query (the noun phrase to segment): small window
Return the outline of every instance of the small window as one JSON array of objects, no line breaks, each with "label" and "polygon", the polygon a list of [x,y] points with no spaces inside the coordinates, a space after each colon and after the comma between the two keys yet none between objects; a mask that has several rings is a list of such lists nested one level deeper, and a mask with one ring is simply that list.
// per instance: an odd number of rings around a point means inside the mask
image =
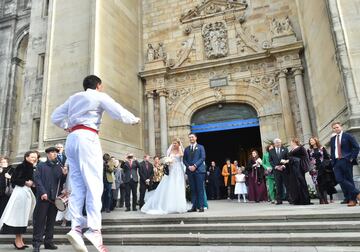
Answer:
[{"label": "small window", "polygon": [[35,145],[39,143],[39,139],[40,125],[40,118],[35,118],[33,119],[32,132],[32,145]]},{"label": "small window", "polygon": [[38,60],[38,64],[37,75],[39,77],[43,77],[44,73],[45,58],[45,54],[39,54]]},{"label": "small window", "polygon": [[47,17],[49,12],[49,0],[44,0],[43,7],[43,11],[42,15],[43,17]]}]

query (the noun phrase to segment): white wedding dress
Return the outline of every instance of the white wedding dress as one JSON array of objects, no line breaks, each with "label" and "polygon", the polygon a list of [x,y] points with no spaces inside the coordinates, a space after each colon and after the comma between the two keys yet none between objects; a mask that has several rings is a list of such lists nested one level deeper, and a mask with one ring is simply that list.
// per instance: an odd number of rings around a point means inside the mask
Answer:
[{"label": "white wedding dress", "polygon": [[171,154],[170,157],[174,160],[169,167],[169,175],[164,175],[161,181],[155,191],[147,192],[145,203],[141,209],[142,212],[149,214],[159,214],[180,213],[187,212],[188,209],[186,200],[185,189],[185,179],[184,166],[182,162],[182,157]]}]

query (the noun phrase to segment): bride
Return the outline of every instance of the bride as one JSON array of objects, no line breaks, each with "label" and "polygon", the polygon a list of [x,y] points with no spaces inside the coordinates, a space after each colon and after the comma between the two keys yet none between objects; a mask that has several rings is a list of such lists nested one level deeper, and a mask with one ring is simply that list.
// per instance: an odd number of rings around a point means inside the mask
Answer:
[{"label": "bride", "polygon": [[154,192],[150,192],[150,195],[141,209],[142,212],[149,214],[157,214],[180,213],[187,212],[187,205],[185,193],[185,175],[184,171],[185,169],[184,165],[182,161],[183,155],[183,148],[181,143],[179,139],[175,139],[168,149],[167,154],[172,160],[171,164],[169,166],[169,175],[163,177],[160,183]]}]

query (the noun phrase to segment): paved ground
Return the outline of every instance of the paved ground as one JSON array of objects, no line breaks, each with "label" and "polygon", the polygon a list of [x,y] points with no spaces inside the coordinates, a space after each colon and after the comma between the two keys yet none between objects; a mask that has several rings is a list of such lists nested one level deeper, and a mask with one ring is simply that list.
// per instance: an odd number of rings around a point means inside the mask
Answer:
[{"label": "paved ground", "polygon": [[318,214],[356,213],[360,213],[360,206],[352,207],[348,207],[339,203],[339,201],[326,205],[319,205],[317,200],[313,200],[314,205],[300,206],[296,206],[285,203],[282,205],[276,205],[268,203],[238,203],[237,200],[217,200],[215,201],[209,201],[209,209],[202,213],[194,212],[196,213],[173,214],[160,216],[158,215],[147,215],[137,211],[125,212],[123,208],[118,208],[114,211],[110,213],[104,213],[102,218],[111,219],[144,218],[154,218],[190,216],[200,217],[201,216],[207,217],[218,216],[268,216],[270,215],[275,216],[288,215],[311,214],[313,213]]},{"label": "paved ground", "polygon": [[[360,252],[360,247],[272,247],[268,246],[263,247],[245,246],[240,247],[236,246],[230,246],[220,247],[208,246],[187,247],[176,246],[178,247],[158,246],[108,246],[110,252]],[[3,252],[13,251],[14,247],[7,245],[0,245],[0,251]],[[73,251],[71,246],[59,246],[58,252],[68,252]],[[96,252],[96,249],[88,246],[89,252]],[[30,248],[24,251],[31,251]]]}]

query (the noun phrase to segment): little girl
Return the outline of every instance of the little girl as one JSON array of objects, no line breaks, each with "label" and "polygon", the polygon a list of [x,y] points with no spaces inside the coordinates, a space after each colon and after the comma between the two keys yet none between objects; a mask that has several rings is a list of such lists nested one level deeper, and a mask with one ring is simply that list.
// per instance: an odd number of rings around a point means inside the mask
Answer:
[{"label": "little girl", "polygon": [[244,202],[245,203],[246,203],[246,199],[247,189],[245,182],[245,174],[242,173],[242,169],[240,167],[237,171],[237,173],[235,176],[236,183],[235,187],[235,191],[234,193],[238,195],[238,202],[240,202],[241,196],[242,195]]}]

